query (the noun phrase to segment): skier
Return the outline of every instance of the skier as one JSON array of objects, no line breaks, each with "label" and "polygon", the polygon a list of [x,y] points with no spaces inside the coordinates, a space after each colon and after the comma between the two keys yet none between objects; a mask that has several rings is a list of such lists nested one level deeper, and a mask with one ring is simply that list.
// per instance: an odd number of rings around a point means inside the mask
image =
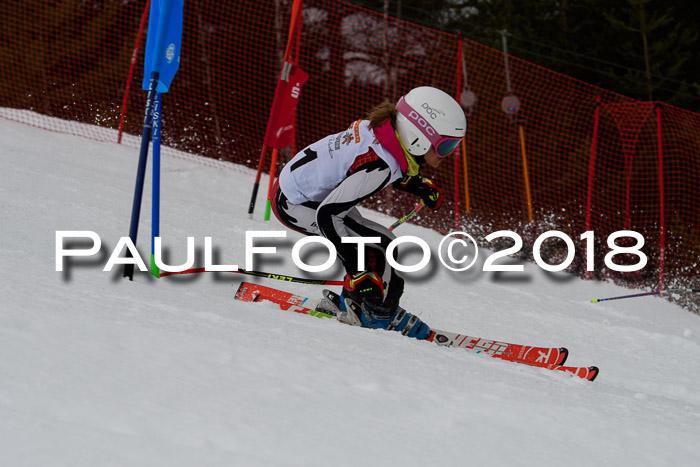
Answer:
[{"label": "skier", "polygon": [[[405,282],[386,261],[386,249],[395,236],[386,227],[365,218],[358,212],[357,205],[390,185],[418,196],[428,209],[437,210],[443,201],[443,194],[433,181],[418,174],[423,164],[436,168],[444,158],[456,151],[465,135],[466,119],[461,106],[446,93],[434,87],[423,86],[412,89],[395,104],[385,102],[372,109],[365,120],[354,121],[346,131],[328,136],[308,146],[297,154],[285,165],[273,189],[272,210],[283,225],[307,235],[321,235],[332,242],[347,273],[341,297],[324,290],[325,298],[335,298],[336,312],[340,321],[353,325],[399,331],[408,336],[426,340],[430,335],[430,328],[418,318],[399,306]],[[358,268],[358,244],[341,242],[342,237],[379,237],[379,243],[366,245],[364,270]]]}]

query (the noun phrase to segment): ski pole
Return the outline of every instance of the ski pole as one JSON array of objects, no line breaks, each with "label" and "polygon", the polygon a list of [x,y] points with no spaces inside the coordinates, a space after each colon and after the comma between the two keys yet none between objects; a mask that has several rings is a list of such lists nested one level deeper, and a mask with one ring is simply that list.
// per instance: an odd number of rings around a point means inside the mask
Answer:
[{"label": "ski pole", "polygon": [[398,220],[388,228],[390,229],[388,230],[392,231],[397,227],[402,224],[409,220],[417,215],[417,214],[425,205],[421,203],[420,203],[410,212]]},{"label": "ski pole", "polygon": [[176,272],[170,272],[160,271],[160,277],[175,275],[190,274],[208,272],[222,272],[243,274],[290,282],[314,285],[345,285],[345,280],[335,280],[313,279],[301,278],[279,274],[259,271],[251,271],[243,269],[228,271],[207,271],[206,268],[194,268]]},{"label": "ski pole", "polygon": [[660,293],[659,291],[650,291],[652,292],[648,292],[636,294],[621,296],[612,297],[599,299],[595,298],[591,300],[594,303],[598,303],[598,302],[614,300],[630,298],[645,296],[661,294]]},{"label": "ski pole", "polygon": [[[603,301],[615,300],[620,299],[631,298],[645,296],[656,295],[660,295],[662,291],[651,291],[649,292],[641,293],[637,294],[613,297],[598,299],[594,299],[590,300],[594,303],[597,303]],[[664,289],[665,292],[674,293],[682,292],[693,293],[700,293],[700,289],[690,288],[671,288],[669,289]]]}]

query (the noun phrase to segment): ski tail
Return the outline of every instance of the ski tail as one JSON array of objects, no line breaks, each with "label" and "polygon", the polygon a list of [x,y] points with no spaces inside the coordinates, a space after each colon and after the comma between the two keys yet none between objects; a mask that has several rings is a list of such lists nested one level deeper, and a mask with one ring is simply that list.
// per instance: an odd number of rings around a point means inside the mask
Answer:
[{"label": "ski tail", "polygon": [[307,298],[279,290],[257,284],[242,282],[237,291],[234,298],[241,301],[250,302],[256,302],[267,301],[276,304],[284,311],[291,311],[320,318],[333,318],[333,315],[315,309],[316,305],[313,301]]},{"label": "ski tail", "polygon": [[[595,380],[599,373],[599,368],[595,366],[581,367],[575,367],[556,365],[552,365],[544,366],[534,365],[544,368],[557,371],[561,371],[577,377],[591,381]],[[519,362],[521,363],[528,364],[525,362]]]}]

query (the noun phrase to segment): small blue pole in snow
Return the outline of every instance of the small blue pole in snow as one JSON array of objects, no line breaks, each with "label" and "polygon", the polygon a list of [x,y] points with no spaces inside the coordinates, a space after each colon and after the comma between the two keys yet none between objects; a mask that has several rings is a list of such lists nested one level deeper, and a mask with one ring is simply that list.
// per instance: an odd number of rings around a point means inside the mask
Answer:
[{"label": "small blue pole in snow", "polygon": [[629,295],[613,297],[599,299],[595,298],[591,300],[594,303],[598,303],[598,302],[614,300],[630,298],[646,296],[653,295],[657,295],[661,293],[658,291],[650,291],[652,292],[648,292],[642,293]]},{"label": "small blue pole in snow", "polygon": [[[654,295],[660,295],[661,291],[657,290],[653,291],[635,294],[629,295],[612,297],[599,299],[595,298],[591,300],[594,303],[605,301],[647,296]],[[700,289],[690,288],[670,288],[668,289],[664,289],[664,292],[673,293],[700,293]]]},{"label": "small blue pole in snow", "polygon": [[[157,91],[167,92],[170,83],[179,65],[180,42],[182,27],[182,11],[184,0],[154,0],[151,4],[151,9],[149,21],[149,32],[146,51],[146,61],[144,69],[144,85],[146,80],[145,76],[150,76],[148,83],[148,91],[143,128],[131,219],[130,232],[129,236],[133,244],[136,245],[148,151],[153,129],[153,118]],[[125,264],[123,276],[133,281],[134,263]],[[165,57],[166,63],[165,70],[166,82],[160,80],[161,66]],[[155,36],[155,43],[151,40]],[[177,9],[173,8],[177,3]]]}]

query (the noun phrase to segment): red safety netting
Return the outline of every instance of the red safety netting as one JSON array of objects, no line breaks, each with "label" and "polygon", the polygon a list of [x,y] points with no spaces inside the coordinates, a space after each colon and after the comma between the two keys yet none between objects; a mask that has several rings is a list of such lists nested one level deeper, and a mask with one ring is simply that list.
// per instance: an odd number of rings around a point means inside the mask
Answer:
[{"label": "red safety netting", "polygon": [[[587,229],[596,231],[596,276],[610,275],[630,285],[697,285],[700,238],[700,115],[666,105],[635,101],[510,56],[507,75],[503,53],[470,40],[388,17],[338,0],[304,0],[301,25],[294,37],[292,57],[310,77],[304,86],[297,111],[294,150],[344,128],[382,100],[395,101],[415,85],[436,85],[459,99],[464,91],[474,92],[477,103],[466,109],[469,116],[465,152],[432,173],[448,197],[440,213],[419,215],[419,221],[440,231],[464,229],[482,241],[485,235],[503,228],[519,232],[528,250],[539,234],[555,228],[568,234],[577,244],[577,260],[569,270],[586,276],[584,244],[578,237]],[[54,130],[106,141],[114,141],[120,117],[130,65],[147,1],[69,1],[9,0],[0,21],[4,39],[0,44],[0,116]],[[163,104],[163,144],[180,150],[256,167],[288,38],[292,0],[224,2],[201,0],[185,3],[182,63]],[[640,273],[611,273],[603,266],[607,235],[625,228],[644,234],[649,265]],[[124,126],[127,134],[140,135],[146,94],[141,88],[145,36],[137,52]],[[414,208],[415,198],[389,193],[370,206],[399,217]],[[553,240],[544,255],[555,261],[562,255],[561,244]],[[504,112],[504,97],[516,96],[520,105],[516,113]],[[281,151],[280,166],[293,154],[293,148]],[[623,255],[617,261],[636,261]]]}]

